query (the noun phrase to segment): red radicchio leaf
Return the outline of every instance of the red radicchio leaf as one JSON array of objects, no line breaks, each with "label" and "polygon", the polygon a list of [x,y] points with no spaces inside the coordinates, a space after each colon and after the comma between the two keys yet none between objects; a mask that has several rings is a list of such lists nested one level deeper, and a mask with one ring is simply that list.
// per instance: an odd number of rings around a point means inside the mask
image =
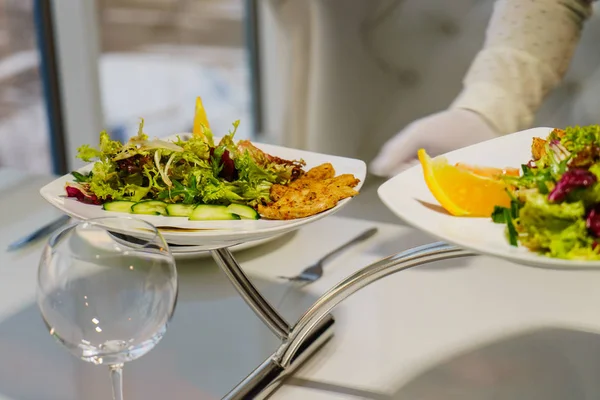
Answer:
[{"label": "red radicchio leaf", "polygon": [[226,181],[230,182],[236,179],[238,175],[234,162],[231,158],[229,153],[226,149],[221,156],[222,167],[223,166],[219,176],[226,180]]},{"label": "red radicchio leaf", "polygon": [[527,163],[527,167],[531,169],[533,169],[537,168],[537,166],[535,162],[536,161],[531,160]]},{"label": "red radicchio leaf", "polygon": [[75,186],[67,185],[66,188],[66,192],[68,197],[74,197],[79,201],[83,203],[90,204],[99,205],[103,203],[103,201],[93,194],[86,193],[81,189]]},{"label": "red radicchio leaf", "polygon": [[596,237],[600,237],[600,207],[597,206],[591,210],[588,214],[586,221],[586,226],[592,235]]},{"label": "red radicchio leaf", "polygon": [[571,169],[564,173],[559,181],[548,197],[548,200],[552,202],[559,202],[565,199],[568,194],[574,189],[590,187],[597,182],[596,176],[592,173],[584,169]]}]

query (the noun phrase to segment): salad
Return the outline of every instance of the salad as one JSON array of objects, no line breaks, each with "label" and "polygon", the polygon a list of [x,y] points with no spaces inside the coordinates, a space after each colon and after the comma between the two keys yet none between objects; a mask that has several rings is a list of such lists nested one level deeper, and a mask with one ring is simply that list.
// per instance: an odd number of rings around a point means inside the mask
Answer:
[{"label": "salad", "polygon": [[126,143],[112,140],[106,132],[100,132],[99,147],[85,145],[78,148],[78,158],[87,162],[95,161],[89,173],[73,172],[74,182],[66,183],[66,195],[85,203],[103,206],[106,210],[142,214],[184,216],[193,219],[223,219],[258,218],[257,206],[271,203],[271,189],[273,185],[286,185],[303,174],[304,160],[285,160],[265,153],[246,140],[235,142],[234,137],[239,121],[235,122],[231,131],[216,144],[209,128],[204,125],[187,140],[178,139],[172,142],[158,139],[150,139],[143,131],[145,121],[141,120],[137,134]]},{"label": "salad", "polygon": [[532,159],[526,164],[522,165],[522,173],[518,176],[504,176],[511,198],[510,207],[496,206],[492,214],[492,221],[506,225],[506,231],[510,244],[515,246],[522,245],[531,250],[547,256],[566,259],[600,260],[600,254],[600,161],[600,125],[583,127],[569,127],[564,130],[554,129],[547,138],[534,138],[532,145]]}]

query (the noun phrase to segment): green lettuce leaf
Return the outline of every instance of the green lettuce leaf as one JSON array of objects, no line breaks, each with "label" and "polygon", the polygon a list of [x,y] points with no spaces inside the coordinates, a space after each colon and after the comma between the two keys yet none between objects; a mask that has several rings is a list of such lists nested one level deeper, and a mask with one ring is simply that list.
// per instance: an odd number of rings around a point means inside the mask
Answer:
[{"label": "green lettuce leaf", "polygon": [[105,200],[110,199],[117,200],[123,198],[124,188],[120,181],[119,176],[116,170],[116,164],[109,160],[104,161],[99,161],[94,164],[91,173],[91,177],[88,182],[90,191],[95,194],[99,198]]},{"label": "green lettuce leaf", "polygon": [[[565,128],[565,132],[563,136],[560,140],[561,144],[566,147],[567,150],[573,153],[577,153],[583,150],[590,145],[598,145],[600,142],[600,125],[591,125],[582,127],[578,126]],[[550,139],[558,139],[550,137]]]},{"label": "green lettuce leaf", "polygon": [[78,153],[76,157],[84,161],[85,162],[90,162],[94,160],[99,159],[102,155],[101,151],[92,147],[88,145],[82,145],[77,149]]},{"label": "green lettuce leaf", "polygon": [[527,247],[553,257],[566,258],[580,257],[583,251],[591,250],[593,239],[589,236],[585,223],[585,216],[586,210],[583,201],[577,201],[569,203],[565,202],[559,204],[549,203],[545,195],[534,192],[529,192],[525,202],[519,213],[519,217],[516,221],[520,242]]},{"label": "green lettuce leaf", "polygon": [[123,196],[120,200],[127,200],[135,202],[139,202],[147,196],[150,191],[151,187],[149,186],[145,187],[138,185],[130,184],[126,184],[123,189]]},{"label": "green lettuce leaf", "polygon": [[185,141],[178,137],[178,139],[174,142],[183,149],[182,158],[191,163],[198,164],[202,164],[202,161],[208,161],[210,158],[210,146],[202,137],[194,135],[189,140]]},{"label": "green lettuce leaf", "polygon": [[239,203],[243,202],[243,198],[235,191],[236,186],[228,184],[226,181],[216,178],[212,173],[212,171],[200,170],[202,171],[194,171],[197,181],[197,188],[202,202],[208,204],[222,204]]},{"label": "green lettuce leaf", "polygon": [[[75,179],[88,185],[90,192],[103,199],[139,201],[145,199],[158,199],[168,202],[223,204],[239,203],[253,206],[270,201],[270,191],[273,184],[285,184],[299,174],[304,161],[288,161],[266,154],[247,141],[235,142],[234,138],[239,126],[239,121],[234,122],[232,130],[215,147],[212,132],[206,131],[201,135],[195,135],[185,142],[179,138],[172,143],[157,139],[149,140],[144,131],[144,120],[141,118],[137,134],[124,144],[111,140],[107,132],[101,132],[98,149],[85,145],[80,147],[78,156],[85,161],[97,160],[89,175],[75,175]],[[221,177],[223,165],[222,157],[226,150],[233,164],[227,159],[227,176]]]}]

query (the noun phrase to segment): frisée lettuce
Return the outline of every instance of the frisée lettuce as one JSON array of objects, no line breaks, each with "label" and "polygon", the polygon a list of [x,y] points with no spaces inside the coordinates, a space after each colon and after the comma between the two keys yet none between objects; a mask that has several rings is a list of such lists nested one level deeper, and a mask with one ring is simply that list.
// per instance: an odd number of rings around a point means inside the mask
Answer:
[{"label": "fris\u00e9e lettuce", "polygon": [[600,260],[600,182],[600,126],[587,126],[553,130],[547,138],[537,138],[532,141],[532,159],[522,167],[522,174],[518,177],[504,177],[509,187],[513,199],[510,210],[497,206],[492,216],[493,221],[507,225],[506,232],[509,242],[513,245],[521,244],[529,249],[551,257],[567,259],[592,260]]},{"label": "fris\u00e9e lettuce", "polygon": [[67,195],[88,203],[99,204],[110,201],[128,201],[159,200],[166,203],[228,205],[241,204],[253,207],[270,202],[270,189],[273,184],[286,184],[303,174],[304,160],[284,160],[265,153],[246,140],[235,142],[234,137],[240,121],[235,122],[231,131],[215,144],[212,132],[208,129],[185,140],[178,136],[174,141],[150,139],[144,131],[144,122],[142,118],[137,134],[125,143],[111,139],[107,132],[101,132],[98,146],[83,145],[78,150],[78,159],[94,163],[89,173],[73,172],[74,182],[67,184]]}]

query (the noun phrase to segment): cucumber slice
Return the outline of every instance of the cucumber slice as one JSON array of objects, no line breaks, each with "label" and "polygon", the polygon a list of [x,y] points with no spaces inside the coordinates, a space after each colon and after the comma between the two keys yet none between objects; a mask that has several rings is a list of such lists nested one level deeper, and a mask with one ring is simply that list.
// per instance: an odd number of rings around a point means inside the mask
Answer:
[{"label": "cucumber slice", "polygon": [[116,212],[128,213],[132,213],[132,206],[137,203],[129,201],[120,201],[116,200],[118,201],[113,201],[107,202],[103,204],[103,209],[107,211]]},{"label": "cucumber slice", "polygon": [[168,215],[166,210],[167,204],[163,202],[155,200],[145,200],[147,201],[142,201],[134,204],[131,209],[133,214],[158,215]]},{"label": "cucumber slice", "polygon": [[189,204],[168,204],[166,208],[167,213],[169,216],[184,217],[189,217],[196,206],[197,205]]},{"label": "cucumber slice", "polygon": [[239,220],[240,217],[227,211],[227,207],[219,205],[206,205],[202,204],[195,207],[190,216],[189,220],[195,221],[206,220]]},{"label": "cucumber slice", "polygon": [[255,220],[260,218],[259,213],[251,207],[245,205],[237,204],[230,204],[227,208],[227,212],[240,216],[241,219],[251,219]]}]

